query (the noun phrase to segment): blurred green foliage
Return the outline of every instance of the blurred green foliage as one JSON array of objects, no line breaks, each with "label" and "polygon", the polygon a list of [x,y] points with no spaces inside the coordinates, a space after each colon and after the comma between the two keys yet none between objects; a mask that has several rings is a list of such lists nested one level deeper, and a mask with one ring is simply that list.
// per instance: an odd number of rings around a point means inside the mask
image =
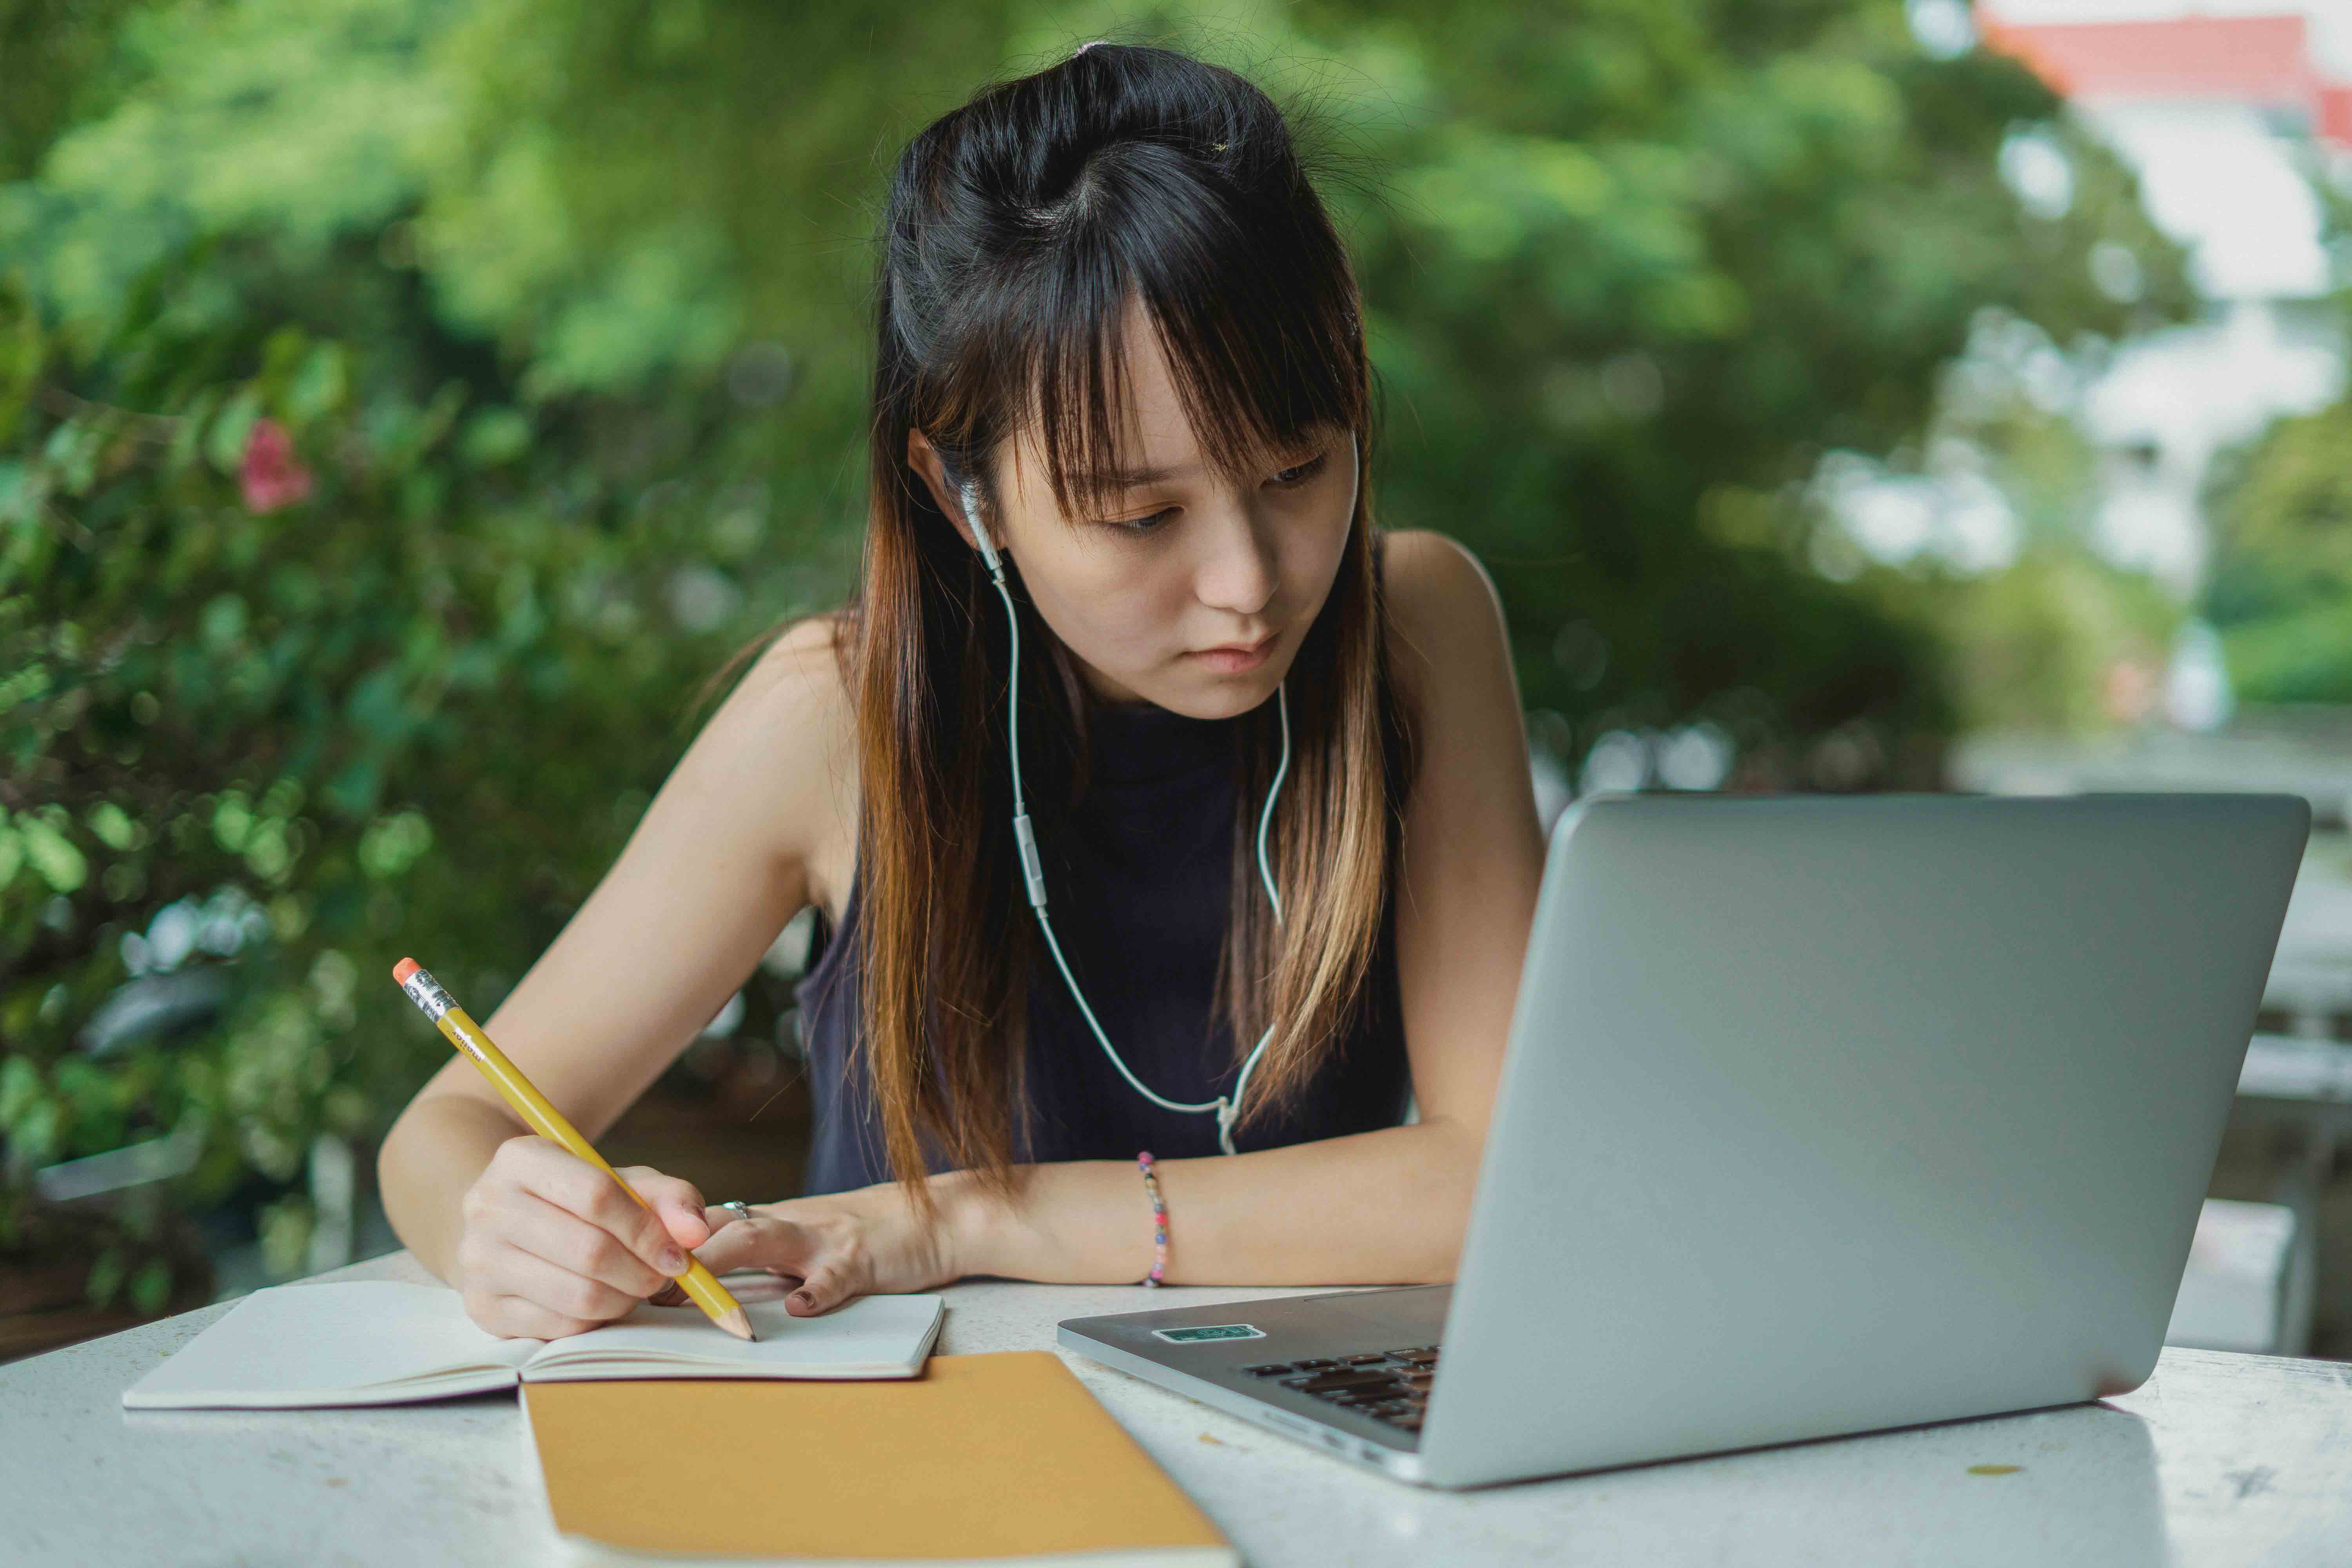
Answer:
[{"label": "blurred green foliage", "polygon": [[[2061,121],[2047,89],[2011,62],[1979,52],[1937,61],[1918,51],[1897,4],[1596,4],[1560,6],[1403,5],[1356,31],[1345,7],[1318,9],[1394,110],[1362,119],[1352,142],[1393,174],[1387,200],[1351,203],[1380,359],[1393,397],[1385,507],[1465,537],[1493,563],[1518,644],[1522,694],[1571,762],[1601,733],[1711,721],[1735,740],[1755,785],[1826,783],[1806,759],[1815,743],[1859,723],[1887,763],[1859,782],[1934,783],[1934,742],[1956,722],[1950,649],[1901,592],[1826,583],[1813,566],[1820,518],[1806,486],[1825,451],[1847,448],[1915,461],[1945,364],[1988,310],[2024,318],[2062,346],[2184,315],[2193,301],[2178,249],[2152,229],[2117,159]],[[2052,217],[2024,209],[1996,172],[2003,140],[2031,127],[2053,139],[2074,171],[2073,201]],[[2128,305],[2095,288],[2087,256],[2104,239],[2141,257],[2147,287]],[[1363,106],[1353,80],[1338,75],[1334,98]]]},{"label": "blurred green foliage", "polygon": [[2242,699],[2273,702],[2352,702],[2352,399],[2307,415],[2281,420],[2246,451],[2233,456],[2216,481],[2218,538],[2214,568],[2206,594],[2206,613],[2222,632],[2232,680]]},{"label": "blurred green foliage", "polygon": [[[2352,704],[2352,388],[2334,403],[2312,413],[2276,419],[2250,443],[2220,455],[2208,475],[2204,507],[2213,524],[2213,550],[2201,609],[2221,634],[2236,696],[2254,702]],[[2352,187],[2312,150],[2305,172],[2322,215],[2322,242],[2340,257],[2352,246]],[[2352,345],[2352,286],[2343,286],[2324,305],[2340,342]]]},{"label": "blurred green foliage", "polygon": [[1925,488],[1948,510],[1996,511],[2010,535],[2002,560],[1979,539],[1973,552],[1924,549],[1899,565],[1870,561],[1856,544],[1826,529],[1814,541],[1816,558],[1901,616],[1935,627],[1962,731],[2019,731],[2082,737],[2142,721],[2155,710],[2172,639],[2189,608],[2155,578],[2108,561],[2092,536],[2102,485],[2100,455],[2074,415],[2084,385],[2105,367],[2095,342],[2069,358],[2040,328],[2003,310],[1980,312],[1966,353],[1943,369],[1932,414],[1919,440],[1902,444],[1882,463],[1863,463],[1845,453],[1823,467],[1823,476],[1858,468],[1874,479]]},{"label": "blurred green foliage", "polygon": [[[447,1050],[388,980],[411,952],[485,1017],[601,876],[692,731],[694,683],[757,629],[846,592],[862,525],[869,234],[887,163],[906,136],[1000,68],[1032,69],[1086,37],[1161,38],[1239,66],[1297,108],[1361,270],[1385,413],[1379,502],[1391,525],[1442,528],[1482,552],[1504,593],[1538,740],[1571,761],[1602,731],[1716,719],[1757,783],[1820,782],[1804,759],[1833,739],[1843,786],[1925,779],[1956,710],[1934,622],[1895,585],[1822,576],[1804,485],[1825,450],[1898,451],[1928,420],[1937,376],[1982,309],[2001,306],[2065,342],[2179,311],[2186,289],[2111,156],[2073,140],[2080,197],[2060,216],[2027,213],[1994,172],[2002,138],[2053,114],[2048,93],[2006,61],[1923,55],[1896,0],[1596,0],[1541,6],[1303,4],[1234,16],[1026,5],[595,5],[563,0],[185,0],[116,5],[0,0],[6,70],[41,82],[0,111],[0,1100],[2,1247],[34,1167],[184,1130],[204,1151],[171,1201],[196,1210],[255,1178],[290,1189],[318,1133],[373,1139]],[[2132,247],[2156,284],[2129,308],[2092,289],[2084,256],[2101,239]],[[299,1257],[299,1193],[265,1222],[280,1268]],[[136,1248],[110,1253],[110,1279],[139,1277]]]}]

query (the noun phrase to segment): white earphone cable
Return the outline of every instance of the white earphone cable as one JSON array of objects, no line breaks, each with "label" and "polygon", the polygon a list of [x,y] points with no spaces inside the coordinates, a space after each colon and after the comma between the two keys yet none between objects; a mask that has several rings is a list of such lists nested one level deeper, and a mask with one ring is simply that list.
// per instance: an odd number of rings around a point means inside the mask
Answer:
[{"label": "white earphone cable", "polygon": [[[1020,665],[1019,621],[990,534],[980,520],[976,484],[967,480],[960,489],[964,510],[996,589],[1004,604],[1011,635],[1008,681],[1008,732],[1014,811],[1013,821],[1028,897],[1056,965],[1088,1026],[1120,1075],[1145,1099],[1172,1111],[1216,1114],[1221,1151],[1236,1153],[1231,1134],[1250,1072],[1275,1034],[1271,1025],[1244,1062],[1231,1095],[1199,1103],[1178,1102],[1158,1094],[1136,1078],[1111,1044],[1071,973],[1050,922],[1041,863],[1024,802],[1018,752],[1018,679]],[[1257,868],[1278,928],[1282,921],[1281,903],[1268,863],[1266,844],[1273,809],[1286,776],[1291,752],[1285,679],[1276,689],[1282,745],[1278,763],[1261,816],[1256,837]]]}]

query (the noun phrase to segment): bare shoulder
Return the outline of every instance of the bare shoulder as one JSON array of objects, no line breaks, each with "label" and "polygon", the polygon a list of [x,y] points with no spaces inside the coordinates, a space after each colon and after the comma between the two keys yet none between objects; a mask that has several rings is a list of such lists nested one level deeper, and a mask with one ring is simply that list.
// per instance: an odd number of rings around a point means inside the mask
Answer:
[{"label": "bare shoulder", "polygon": [[813,713],[846,705],[847,692],[843,681],[841,656],[848,632],[846,621],[837,614],[819,614],[794,622],[765,648],[739,683],[738,693],[754,693],[763,707],[786,706]]},{"label": "bare shoulder", "polygon": [[1387,531],[1382,534],[1384,584],[1393,612],[1402,614],[1458,613],[1465,609],[1499,609],[1499,597],[1485,567],[1468,548],[1446,533],[1428,529]]},{"label": "bare shoulder", "polygon": [[1431,701],[1472,670],[1490,665],[1498,652],[1507,665],[1507,646],[1500,597],[1487,572],[1474,553],[1454,538],[1432,529],[1392,531],[1382,535],[1384,594],[1387,600],[1392,672],[1423,715],[1444,705]]},{"label": "bare shoulder", "polygon": [[709,744],[729,776],[741,787],[727,794],[758,817],[779,855],[805,874],[808,898],[837,912],[854,848],[857,773],[855,719],[841,658],[848,630],[844,618],[831,614],[812,616],[792,626],[763,650],[707,723],[695,749]]}]

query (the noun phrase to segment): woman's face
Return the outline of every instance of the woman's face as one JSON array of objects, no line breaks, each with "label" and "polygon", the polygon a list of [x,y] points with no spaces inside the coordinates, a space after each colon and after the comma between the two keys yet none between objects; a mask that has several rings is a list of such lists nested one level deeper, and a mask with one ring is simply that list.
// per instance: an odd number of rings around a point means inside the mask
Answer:
[{"label": "woman's face", "polygon": [[[1273,694],[1327,596],[1347,544],[1359,482],[1353,433],[1339,426],[1316,430],[1238,486],[1218,479],[1203,459],[1154,332],[1139,316],[1126,335],[1131,398],[1121,456],[1133,470],[1099,515],[1065,516],[1055,501],[1033,431],[1009,445],[998,471],[999,509],[983,516],[999,552],[1015,563],[1039,615],[1069,648],[1095,696],[1112,703],[1145,700],[1196,719],[1227,718],[1254,709]],[[927,441],[917,432],[908,453],[953,518],[958,515]],[[1207,650],[1264,642],[1265,651],[1245,656]]]}]

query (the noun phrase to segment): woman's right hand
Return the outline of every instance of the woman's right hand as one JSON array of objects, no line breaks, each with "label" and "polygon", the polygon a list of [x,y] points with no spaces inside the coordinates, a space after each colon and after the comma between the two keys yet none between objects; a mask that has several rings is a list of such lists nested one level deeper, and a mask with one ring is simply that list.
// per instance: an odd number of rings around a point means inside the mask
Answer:
[{"label": "woman's right hand", "polygon": [[601,1169],[545,1137],[527,1133],[504,1141],[462,1199],[463,1231],[456,1254],[457,1280],[467,1318],[492,1335],[550,1340],[577,1334],[625,1316],[688,1270],[689,1250],[709,1237],[702,1197],[691,1183],[639,1165],[616,1170],[652,1208],[642,1205]]}]

